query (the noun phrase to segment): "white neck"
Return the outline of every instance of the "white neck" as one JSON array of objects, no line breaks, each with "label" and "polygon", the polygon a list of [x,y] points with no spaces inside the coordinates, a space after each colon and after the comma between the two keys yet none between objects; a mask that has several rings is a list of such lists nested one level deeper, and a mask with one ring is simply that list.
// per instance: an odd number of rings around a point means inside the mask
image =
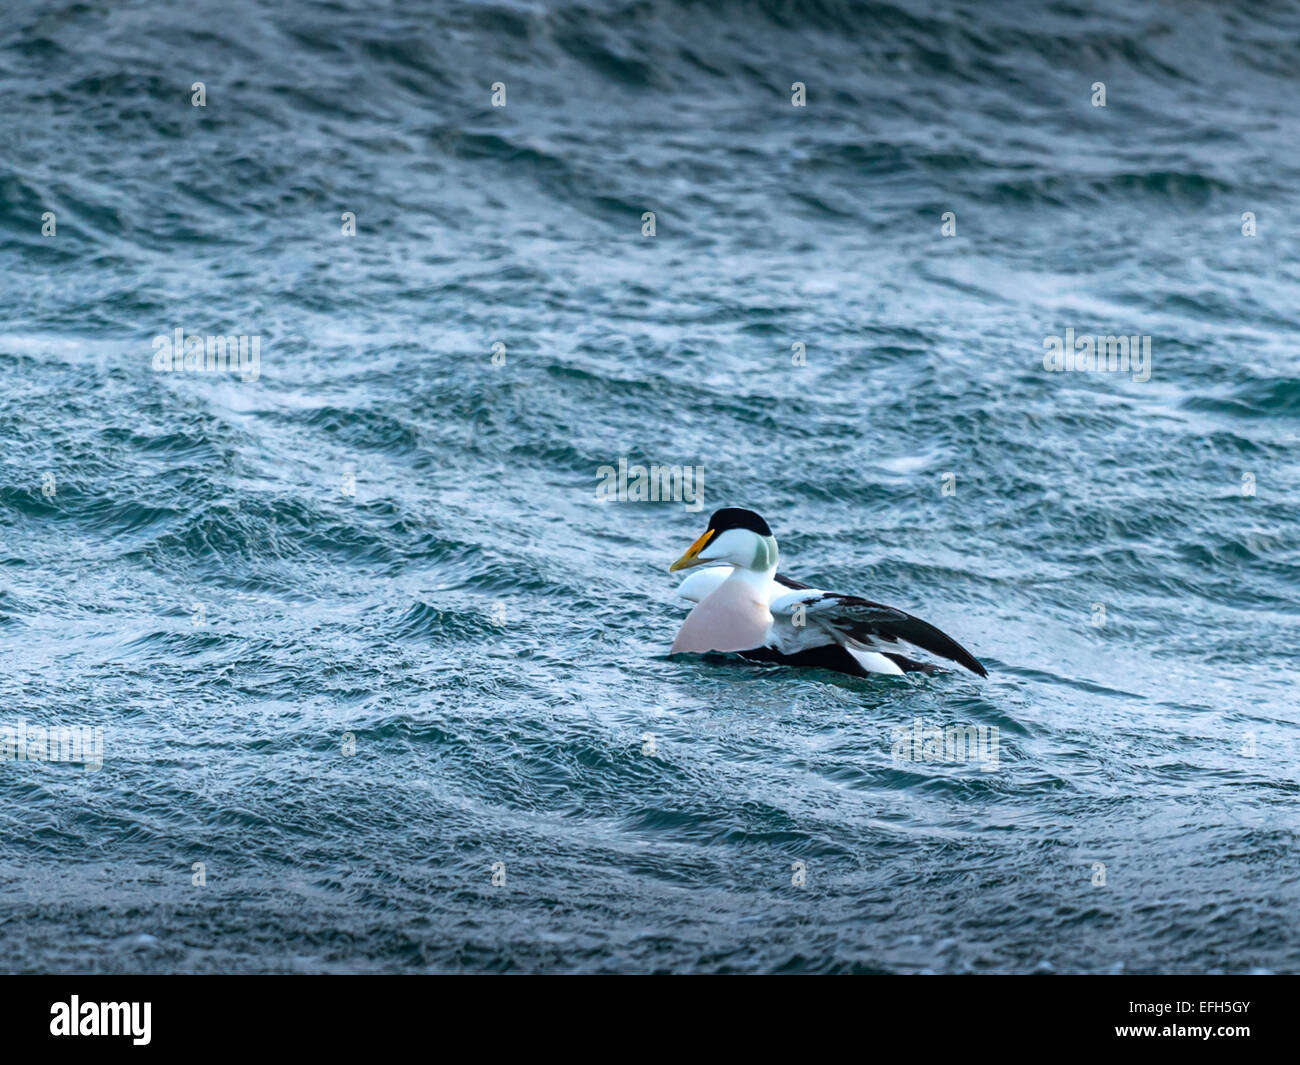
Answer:
[{"label": "white neck", "polygon": [[726,579],[726,583],[737,583],[742,584],[756,593],[761,595],[762,601],[766,602],[768,591],[773,581],[777,568],[775,560],[770,568],[761,570],[751,569],[739,566],[734,566],[731,573]]}]

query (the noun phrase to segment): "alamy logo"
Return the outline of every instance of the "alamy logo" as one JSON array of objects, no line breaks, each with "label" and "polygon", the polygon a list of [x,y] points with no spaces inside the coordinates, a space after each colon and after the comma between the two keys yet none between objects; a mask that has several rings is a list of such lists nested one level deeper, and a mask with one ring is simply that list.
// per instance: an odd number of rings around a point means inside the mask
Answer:
[{"label": "alamy logo", "polygon": [[255,382],[260,374],[261,335],[217,336],[185,335],[183,327],[176,327],[172,335],[160,334],[152,340],[153,353],[152,368],[155,372],[226,372],[239,370],[243,382]]},{"label": "alamy logo", "polygon": [[940,762],[958,764],[975,761],[981,770],[990,772],[999,769],[999,726],[974,725],[926,726],[922,718],[916,717],[910,730],[905,726],[894,727],[892,731],[892,757],[895,762]]},{"label": "alamy logo", "polygon": [[620,456],[617,469],[608,465],[597,468],[596,474],[599,481],[595,497],[597,502],[685,502],[687,511],[698,512],[703,508],[702,494],[703,466],[657,466],[629,465],[626,456]]},{"label": "alamy logo", "polygon": [[1044,338],[1043,369],[1049,372],[1133,372],[1133,382],[1144,383],[1151,378],[1151,336],[1147,335],[1095,337],[1087,334],[1076,336],[1074,328],[1065,329],[1065,336],[1050,335]]},{"label": "alamy logo", "polygon": [[151,1040],[151,1003],[100,1002],[80,1002],[79,997],[72,995],[69,1002],[56,1002],[51,1005],[50,1033],[54,1036],[131,1036],[134,1045],[148,1045]]},{"label": "alamy logo", "polygon": [[102,726],[29,726],[21,718],[16,726],[0,725],[0,761],[65,762],[83,764],[87,772],[94,772],[103,767],[104,731]]}]

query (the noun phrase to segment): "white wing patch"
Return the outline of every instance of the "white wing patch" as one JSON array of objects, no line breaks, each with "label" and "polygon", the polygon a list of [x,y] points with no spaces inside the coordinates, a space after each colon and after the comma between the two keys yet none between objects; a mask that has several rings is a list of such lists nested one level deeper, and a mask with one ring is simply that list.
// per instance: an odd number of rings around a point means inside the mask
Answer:
[{"label": "white wing patch", "polygon": [[846,644],[846,648],[861,665],[869,672],[890,675],[904,675],[904,670],[890,659],[880,654],[863,650],[859,650],[853,646]]},{"label": "white wing patch", "polygon": [[704,567],[697,568],[680,583],[677,590],[679,596],[693,602],[698,603],[718,588],[733,570],[733,566],[725,565],[724,566]]}]

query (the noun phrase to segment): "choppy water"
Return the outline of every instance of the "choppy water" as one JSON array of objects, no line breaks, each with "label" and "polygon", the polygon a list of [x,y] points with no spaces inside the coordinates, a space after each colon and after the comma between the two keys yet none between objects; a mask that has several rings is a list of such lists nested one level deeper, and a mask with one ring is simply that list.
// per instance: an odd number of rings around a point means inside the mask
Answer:
[{"label": "choppy water", "polygon": [[[9,970],[968,971],[1282,971],[1300,968],[1297,717],[1300,448],[1298,6],[1294,3],[872,3],[125,3],[16,0],[0,16],[0,634],[0,725],[103,727],[104,766],[0,762],[0,965]],[[749,505],[771,520],[791,576],[910,608],[959,638],[993,674],[876,681],[665,657],[683,610],[666,567],[705,527],[680,504],[595,503],[598,468],[618,461],[703,466],[705,506]],[[1044,338],[1065,331],[1152,337],[1152,376],[1044,372]],[[173,332],[261,336],[259,376],[152,372],[153,337]],[[916,722],[998,728],[997,768],[896,760],[891,736]]]}]

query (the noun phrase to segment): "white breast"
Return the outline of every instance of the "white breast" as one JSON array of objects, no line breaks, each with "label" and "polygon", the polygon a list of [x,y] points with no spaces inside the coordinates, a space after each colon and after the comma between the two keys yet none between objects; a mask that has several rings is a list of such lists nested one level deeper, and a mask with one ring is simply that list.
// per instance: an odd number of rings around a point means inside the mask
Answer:
[{"label": "white breast", "polygon": [[673,644],[672,652],[702,653],[708,651],[732,652],[753,649],[764,645],[772,622],[772,616],[765,601],[760,601],[753,587],[743,581],[726,580],[695,606],[685,620]]}]

